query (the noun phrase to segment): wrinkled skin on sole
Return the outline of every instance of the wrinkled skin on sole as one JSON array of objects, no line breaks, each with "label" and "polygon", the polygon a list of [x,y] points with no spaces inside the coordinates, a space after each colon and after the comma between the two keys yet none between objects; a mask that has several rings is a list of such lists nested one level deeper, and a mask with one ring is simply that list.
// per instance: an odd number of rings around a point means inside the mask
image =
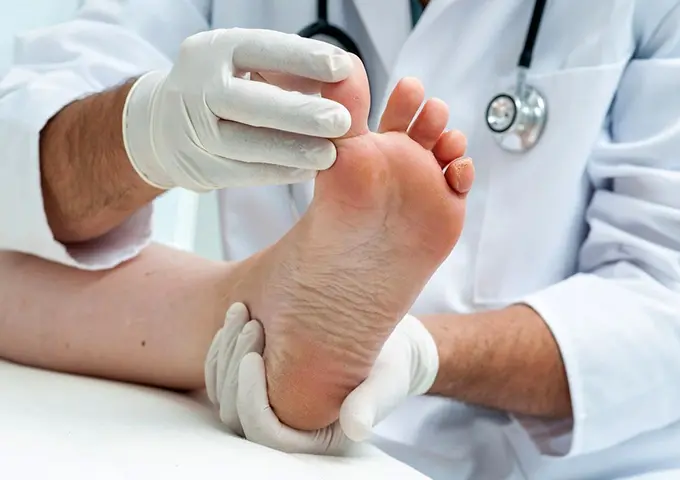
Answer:
[{"label": "wrinkled skin on sole", "polygon": [[369,98],[368,85],[362,64],[358,63],[354,75],[344,82],[326,87],[322,94],[347,106],[353,118],[351,131],[336,143],[338,155],[335,165],[317,176],[313,201],[301,221],[275,245],[240,264],[239,283],[231,289],[230,297],[247,304],[253,318],[260,319],[266,332],[265,360],[270,404],[281,421],[294,428],[313,431],[337,420],[340,405],[349,392],[366,378],[381,348],[396,324],[406,313],[438,266],[448,257],[459,237],[464,222],[465,194],[454,190],[462,184],[472,184],[473,169],[469,160],[457,160],[444,173],[442,168],[465,153],[464,137],[456,132],[443,132],[449,117],[446,105],[438,101],[427,102],[416,120],[410,124],[423,99],[422,85],[410,79],[401,82],[394,91],[383,118],[380,133],[370,133],[367,127]]}]

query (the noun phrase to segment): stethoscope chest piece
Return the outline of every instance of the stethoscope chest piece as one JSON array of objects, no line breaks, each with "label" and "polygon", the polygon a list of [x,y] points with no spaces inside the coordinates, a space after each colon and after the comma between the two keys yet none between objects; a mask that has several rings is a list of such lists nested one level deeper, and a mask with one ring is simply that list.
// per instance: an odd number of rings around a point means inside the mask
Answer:
[{"label": "stethoscope chest piece", "polygon": [[528,151],[537,144],[545,128],[547,117],[547,105],[545,99],[538,90],[522,82],[518,86],[518,91],[513,94],[502,93],[494,97],[487,107],[486,118],[487,125],[500,147],[507,151],[519,153]]},{"label": "stethoscope chest piece", "polygon": [[527,74],[532,62],[533,52],[547,0],[536,0],[529,28],[526,35],[523,49],[518,62],[517,81],[515,90],[512,94],[504,93],[495,96],[488,105],[486,111],[486,123],[494,138],[501,148],[507,151],[519,153],[528,151],[537,144],[545,128],[548,115],[548,108],[545,99],[541,93],[527,82]]}]

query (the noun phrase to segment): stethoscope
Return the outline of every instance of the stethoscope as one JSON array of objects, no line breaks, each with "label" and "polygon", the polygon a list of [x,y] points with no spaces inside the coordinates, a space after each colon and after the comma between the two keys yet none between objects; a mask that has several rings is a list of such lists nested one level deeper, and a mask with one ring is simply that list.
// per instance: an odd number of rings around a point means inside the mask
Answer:
[{"label": "stethoscope", "polygon": [[[523,49],[519,57],[517,81],[514,92],[497,94],[490,102],[486,110],[486,123],[500,147],[511,152],[526,152],[537,144],[545,128],[548,114],[547,104],[543,95],[535,88],[526,82],[527,72],[530,68],[534,49],[547,0],[536,0]],[[346,32],[339,27],[330,23],[328,17],[328,0],[317,0],[317,20],[300,30],[299,35],[306,38],[319,37],[326,37],[340,47],[364,60],[356,43]],[[418,0],[411,0],[412,23],[415,24],[423,8]],[[292,185],[288,185],[292,206],[295,204]]]},{"label": "stethoscope", "polygon": [[[498,145],[504,150],[518,153],[527,152],[537,144],[545,128],[548,115],[547,103],[542,93],[526,82],[527,73],[531,66],[534,49],[547,0],[535,0],[531,21],[525,39],[524,46],[519,58],[516,86],[514,92],[497,94],[489,103],[486,110],[486,123]],[[317,20],[300,31],[298,35],[310,38],[324,35],[342,48],[363,58],[357,45],[345,31],[329,22],[328,15],[328,0],[317,0]],[[410,0],[413,25],[417,22],[422,6],[419,0]]]},{"label": "stethoscope", "polygon": [[[365,61],[356,43],[346,32],[339,27],[329,22],[328,13],[328,0],[317,0],[317,20],[300,30],[297,35],[308,38],[323,37],[330,39],[333,43],[347,51],[356,55],[363,61]],[[414,27],[424,8],[419,0],[410,0],[412,24]]]},{"label": "stethoscope", "polygon": [[321,37],[328,37],[333,43],[347,51],[358,56],[363,62],[364,60],[357,45],[351,37],[343,30],[339,27],[330,23],[328,19],[328,0],[317,0],[317,20],[303,28],[298,33],[299,36],[308,38]]},{"label": "stethoscope", "polygon": [[543,95],[536,88],[526,83],[526,77],[532,61],[533,52],[545,6],[547,0],[536,0],[529,28],[525,39],[525,43],[518,62],[518,67],[517,81],[514,92],[497,94],[489,104],[486,111],[486,119],[487,125],[500,147],[506,151],[520,153],[527,152],[537,144],[545,128],[548,115],[547,103]]}]

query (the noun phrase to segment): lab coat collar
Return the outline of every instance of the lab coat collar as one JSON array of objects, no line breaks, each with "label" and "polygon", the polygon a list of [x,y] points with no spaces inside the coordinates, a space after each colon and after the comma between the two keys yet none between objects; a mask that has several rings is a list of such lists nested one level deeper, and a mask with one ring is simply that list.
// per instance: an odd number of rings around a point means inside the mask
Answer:
[{"label": "lab coat collar", "polygon": [[461,0],[430,0],[429,3],[416,27],[417,31],[427,31],[430,25],[432,25],[437,18],[439,18],[444,11],[453,4]]},{"label": "lab coat collar", "polygon": [[[375,47],[382,65],[386,72],[392,71],[402,47],[410,35],[412,30],[411,7],[408,0],[397,1],[393,0],[354,0],[357,11]],[[429,5],[425,10],[417,26],[417,31],[425,31],[441,13],[445,11],[447,7],[459,0],[430,0]]]}]

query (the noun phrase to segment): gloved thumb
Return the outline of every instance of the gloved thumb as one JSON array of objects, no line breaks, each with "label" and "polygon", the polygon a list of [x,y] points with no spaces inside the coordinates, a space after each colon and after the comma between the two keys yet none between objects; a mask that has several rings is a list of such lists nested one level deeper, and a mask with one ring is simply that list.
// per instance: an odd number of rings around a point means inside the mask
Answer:
[{"label": "gloved thumb", "polygon": [[420,395],[426,393],[433,384],[439,367],[437,347],[430,333],[418,319],[407,314],[399,323],[384,345],[367,379],[348,396],[341,408],[339,422],[346,436],[356,442],[365,441],[371,434],[373,427],[389,415],[403,400],[412,395]]},{"label": "gloved thumb", "polygon": [[222,388],[219,394],[219,415],[222,422],[233,432],[242,437],[243,432],[237,409],[237,395],[238,389],[239,367],[240,363],[244,357],[251,353],[261,354],[264,348],[264,333],[262,325],[256,320],[250,320],[243,328],[237,338],[236,343],[229,357],[225,362],[226,373],[222,374],[225,378],[222,384]]},{"label": "gloved thumb", "polygon": [[241,362],[239,370],[237,408],[245,436],[248,440],[282,451],[289,453],[326,454],[339,455],[345,452],[349,445],[344,437],[332,427],[314,431],[301,431],[295,430],[282,424],[270,406],[268,396],[264,361],[261,355],[255,351],[246,355]]},{"label": "gloved thumb", "polygon": [[379,358],[366,380],[350,393],[342,405],[339,416],[339,423],[346,436],[357,443],[367,440],[370,436],[374,426],[381,421],[401,403],[409,395],[410,381],[410,370],[407,365],[395,358],[390,362]]}]

